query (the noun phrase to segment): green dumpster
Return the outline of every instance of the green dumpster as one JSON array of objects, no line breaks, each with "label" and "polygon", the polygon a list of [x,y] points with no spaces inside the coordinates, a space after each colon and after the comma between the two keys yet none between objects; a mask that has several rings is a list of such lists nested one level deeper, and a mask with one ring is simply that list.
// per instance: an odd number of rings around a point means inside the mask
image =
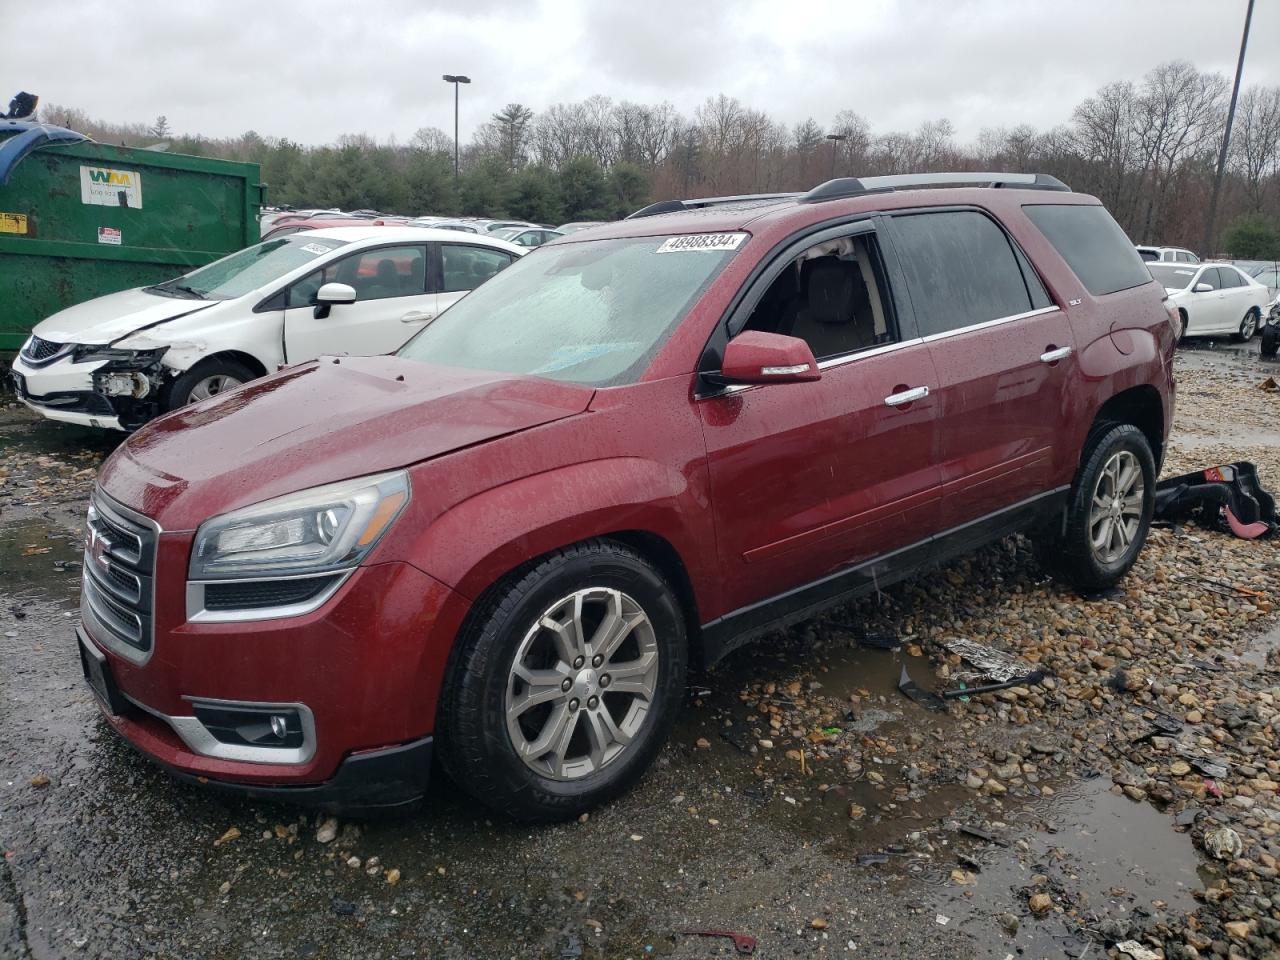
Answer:
[{"label": "green dumpster", "polygon": [[29,131],[37,125],[5,124],[0,130],[0,159],[8,140],[28,132],[28,151],[10,150],[8,183],[0,183],[0,351],[19,349],[37,322],[62,309],[102,295],[171,278],[259,241],[259,211],[265,198],[258,165],[87,142],[49,142]]}]

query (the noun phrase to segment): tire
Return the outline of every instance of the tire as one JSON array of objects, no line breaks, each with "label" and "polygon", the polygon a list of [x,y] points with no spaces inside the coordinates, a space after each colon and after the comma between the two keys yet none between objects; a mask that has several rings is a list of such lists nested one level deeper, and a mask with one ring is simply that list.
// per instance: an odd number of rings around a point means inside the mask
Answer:
[{"label": "tire", "polygon": [[1179,325],[1176,331],[1175,338],[1175,345],[1180,345],[1185,341],[1188,322],[1188,316],[1184,310],[1178,309]]},{"label": "tire", "polygon": [[1260,351],[1262,356],[1267,357],[1275,357],[1280,350],[1280,326],[1273,322],[1268,324],[1264,329],[1262,334]]},{"label": "tire", "polygon": [[257,374],[243,363],[221,358],[211,358],[197,364],[177,377],[169,386],[163,398],[166,411],[171,411],[233,388],[256,378]]},{"label": "tire", "polygon": [[[531,821],[568,820],[630,788],[652,763],[670,731],[682,700],[687,664],[687,644],[683,613],[674,591],[657,568],[628,547],[608,540],[594,540],[556,551],[509,575],[480,600],[452,652],[437,719],[437,750],[447,773],[474,798],[513,819]],[[616,623],[628,622],[624,637],[602,663],[597,629],[607,615],[620,615]],[[589,641],[575,644],[572,629],[562,632],[543,626],[550,621],[571,629],[575,615]],[[609,664],[628,675],[614,679]]]},{"label": "tire", "polygon": [[1242,343],[1247,343],[1252,339],[1257,330],[1259,318],[1258,312],[1254,309],[1250,309],[1242,319],[1239,329],[1233,336],[1236,341]]},{"label": "tire", "polygon": [[[1035,538],[1036,556],[1049,571],[1081,592],[1101,591],[1113,586],[1130,571],[1145,543],[1154,509],[1155,475],[1154,458],[1146,436],[1133,424],[1104,423],[1096,426],[1089,436],[1080,468],[1070,490],[1065,524],[1053,533]],[[1140,471],[1127,488],[1133,492],[1140,480],[1141,489],[1122,499],[1119,517],[1095,504],[1095,494],[1114,505],[1122,498],[1111,497],[1109,487],[1118,478],[1123,485],[1127,467]],[[1093,541],[1109,534],[1100,546]]]}]

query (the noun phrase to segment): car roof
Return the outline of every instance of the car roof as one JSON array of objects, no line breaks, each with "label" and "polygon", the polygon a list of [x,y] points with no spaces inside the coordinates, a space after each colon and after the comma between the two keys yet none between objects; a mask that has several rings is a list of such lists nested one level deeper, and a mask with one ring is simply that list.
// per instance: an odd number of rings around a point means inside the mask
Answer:
[{"label": "car roof", "polygon": [[578,232],[569,234],[555,243],[589,242],[601,239],[743,231],[756,232],[789,232],[787,228],[831,219],[896,209],[962,205],[990,208],[1006,205],[1054,204],[1099,205],[1097,198],[1067,190],[1019,189],[963,186],[959,187],[870,191],[853,196],[806,202],[801,195],[735,198],[715,205],[628,219],[592,227],[588,235]]},{"label": "car roof", "polygon": [[400,226],[349,226],[340,228],[324,228],[308,231],[302,236],[345,240],[349,242],[376,241],[388,243],[405,242],[427,242],[431,241],[490,245],[507,251],[525,253],[525,248],[485,234],[468,234],[428,227]]}]

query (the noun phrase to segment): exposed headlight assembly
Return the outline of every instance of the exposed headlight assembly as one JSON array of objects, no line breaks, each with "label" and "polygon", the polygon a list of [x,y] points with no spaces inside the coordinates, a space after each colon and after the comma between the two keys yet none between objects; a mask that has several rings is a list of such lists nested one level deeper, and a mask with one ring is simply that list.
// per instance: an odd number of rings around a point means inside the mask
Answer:
[{"label": "exposed headlight assembly", "polygon": [[197,529],[189,570],[190,581],[263,579],[302,576],[347,570],[358,566],[405,507],[410,497],[410,483],[404,470],[322,486],[278,498],[208,520]]}]

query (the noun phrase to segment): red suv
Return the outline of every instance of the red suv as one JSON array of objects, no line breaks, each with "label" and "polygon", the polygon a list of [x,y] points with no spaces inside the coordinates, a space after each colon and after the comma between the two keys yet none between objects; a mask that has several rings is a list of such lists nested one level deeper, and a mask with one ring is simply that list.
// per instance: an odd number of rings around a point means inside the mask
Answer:
[{"label": "red suv", "polygon": [[1012,532],[1030,531],[1050,566],[1079,588],[1102,589],[1127,573],[1144,543],[1172,407],[1175,324],[1140,256],[1100,203],[1042,175],[967,174],[832,180],[806,194],[657,203],[621,222],[545,245],[477,289],[390,357],[322,358],[173,413],[140,430],[104,464],[90,510],[79,646],[86,674],[110,722],[129,742],[180,776],[245,792],[349,809],[409,804],[422,796],[433,756],[477,799],[517,818],[565,818],[616,794],[643,774],[673,724],[690,663],[708,665],[748,639]]}]

